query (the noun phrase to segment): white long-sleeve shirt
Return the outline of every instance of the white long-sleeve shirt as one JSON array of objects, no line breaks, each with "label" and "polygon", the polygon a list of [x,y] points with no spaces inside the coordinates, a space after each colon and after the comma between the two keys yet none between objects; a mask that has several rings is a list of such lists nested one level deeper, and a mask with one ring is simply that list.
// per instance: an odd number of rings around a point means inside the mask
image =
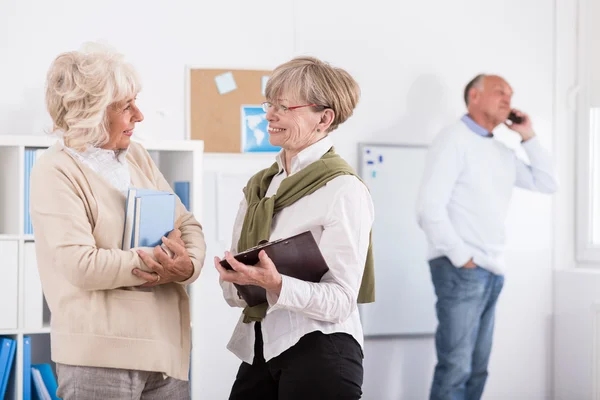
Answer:
[{"label": "white long-sleeve shirt", "polygon": [[[307,282],[283,275],[281,292],[278,298],[268,295],[269,308],[261,325],[264,344],[264,356],[267,361],[277,356],[298,342],[305,334],[315,331],[326,333],[341,332],[351,334],[362,347],[363,333],[357,306],[357,298],[364,270],[374,213],[371,197],[366,187],[356,177],[347,175],[334,178],[323,187],[284,209],[275,215],[272,222],[270,240],[285,238],[310,229],[329,267],[328,271],[318,283]],[[251,364],[254,356],[254,323],[243,323],[241,316],[227,348],[242,360]],[[300,152],[292,161],[290,176],[323,156],[333,145],[331,139],[327,137]],[[226,301],[233,307],[245,307],[246,303],[238,297],[236,288],[232,283],[221,282]],[[288,176],[283,167],[282,152],[277,157],[279,172],[273,179],[266,194],[267,198],[274,195],[283,180]],[[235,253],[247,207],[245,198],[240,206],[234,227],[232,253]]]},{"label": "white long-sleeve shirt", "polygon": [[466,117],[445,129],[437,136],[429,150],[417,205],[418,223],[424,231],[429,242],[428,259],[447,256],[455,267],[461,267],[472,258],[475,264],[497,274],[502,274],[504,267],[505,219],[514,186],[551,194],[558,189],[551,157],[543,148],[538,138],[534,137],[521,144],[530,159],[529,165],[518,159],[513,151],[491,136],[482,136],[474,122]]}]

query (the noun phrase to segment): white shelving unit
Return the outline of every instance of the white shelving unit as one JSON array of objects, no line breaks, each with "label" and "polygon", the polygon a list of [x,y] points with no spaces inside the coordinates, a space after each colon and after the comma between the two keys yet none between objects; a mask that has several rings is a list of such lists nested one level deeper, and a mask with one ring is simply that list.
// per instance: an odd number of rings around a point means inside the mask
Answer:
[{"label": "white shelving unit", "polygon": [[[56,138],[41,136],[24,136],[0,135],[0,167],[3,171],[0,175],[0,335],[17,340],[17,350],[10,378],[6,400],[22,400],[23,374],[23,336],[30,336],[32,363],[49,363],[54,367],[50,357],[50,316],[48,311],[43,312],[43,319],[37,328],[32,329],[26,327],[25,293],[40,286],[39,280],[28,279],[32,274],[26,274],[26,250],[31,248],[34,241],[33,235],[24,235],[24,201],[25,195],[24,174],[25,150],[31,148],[47,148],[56,142]],[[203,141],[139,141],[149,152],[166,179],[173,186],[174,181],[190,181],[190,207],[197,220],[202,221],[203,202]],[[17,248],[17,255],[12,262],[3,252]],[[194,300],[194,285],[190,285],[190,292],[193,308]],[[197,341],[197,332],[193,332],[193,340]],[[199,363],[198,359],[193,359],[192,363]],[[193,398],[198,398],[199,393],[195,393]],[[200,367],[192,365],[197,371]]]}]

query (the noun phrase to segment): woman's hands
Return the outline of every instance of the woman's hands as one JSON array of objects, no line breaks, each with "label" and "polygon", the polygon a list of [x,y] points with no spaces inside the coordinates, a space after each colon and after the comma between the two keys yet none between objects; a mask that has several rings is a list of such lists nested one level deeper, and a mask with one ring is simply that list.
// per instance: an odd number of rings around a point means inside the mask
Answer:
[{"label": "woman's hands", "polygon": [[225,252],[225,259],[234,270],[226,269],[220,265],[221,258],[215,257],[214,259],[215,267],[219,273],[221,279],[224,281],[242,285],[254,285],[262,287],[266,290],[278,296],[280,294],[282,285],[282,279],[281,275],[277,270],[274,264],[263,249],[259,254],[259,262],[253,266],[248,266],[236,260],[230,252]]},{"label": "woman's hands", "polygon": [[166,238],[162,238],[163,243],[173,254],[172,258],[168,256],[161,246],[156,246],[153,251],[154,256],[157,261],[155,261],[148,255],[141,250],[138,250],[138,254],[146,266],[153,271],[149,273],[138,268],[132,270],[133,274],[147,281],[147,282],[140,287],[152,287],[161,284],[184,281],[190,278],[194,272],[194,267],[185,247],[185,244],[181,238],[181,231],[178,229],[173,229]]}]

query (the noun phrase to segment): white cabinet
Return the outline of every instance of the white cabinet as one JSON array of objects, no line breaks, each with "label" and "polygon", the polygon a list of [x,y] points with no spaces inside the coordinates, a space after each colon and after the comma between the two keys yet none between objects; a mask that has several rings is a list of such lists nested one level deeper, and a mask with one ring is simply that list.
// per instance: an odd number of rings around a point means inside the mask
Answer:
[{"label": "white cabinet", "polygon": [[18,300],[18,241],[14,240],[8,240],[4,241],[0,241],[0,330],[5,329],[16,329],[18,322],[17,304]]},{"label": "white cabinet", "polygon": [[42,288],[38,271],[35,250],[35,242],[25,242],[23,248],[23,284],[24,288],[23,305],[23,327],[27,330],[41,330],[44,326],[44,322],[49,326],[49,321],[44,321],[44,301]]}]

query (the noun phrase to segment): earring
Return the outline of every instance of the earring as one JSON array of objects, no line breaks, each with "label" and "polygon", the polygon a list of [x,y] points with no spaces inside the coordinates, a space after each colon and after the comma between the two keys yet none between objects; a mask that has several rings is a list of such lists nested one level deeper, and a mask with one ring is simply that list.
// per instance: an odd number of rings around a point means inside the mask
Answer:
[{"label": "earring", "polygon": [[317,129],[317,132],[320,132],[320,129]]}]

